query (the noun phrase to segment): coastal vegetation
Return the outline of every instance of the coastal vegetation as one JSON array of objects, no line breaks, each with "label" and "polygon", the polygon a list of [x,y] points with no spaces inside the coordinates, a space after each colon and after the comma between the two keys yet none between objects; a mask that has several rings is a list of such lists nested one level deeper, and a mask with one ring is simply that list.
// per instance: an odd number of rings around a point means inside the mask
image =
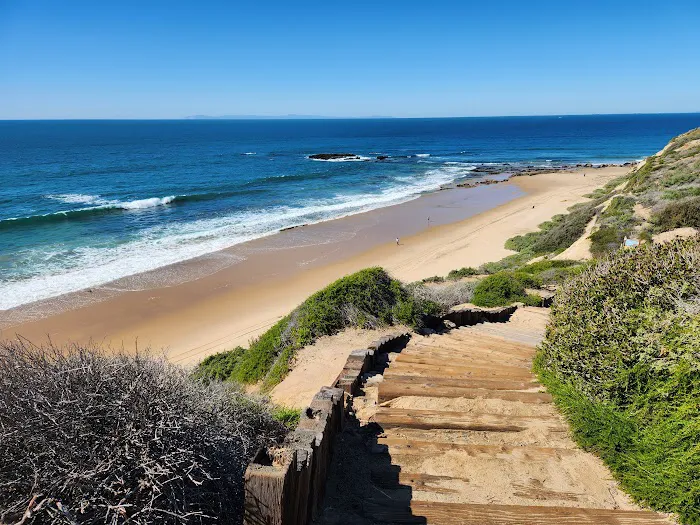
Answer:
[{"label": "coastal vegetation", "polygon": [[600,202],[600,198],[593,201],[572,206],[567,214],[560,214],[541,224],[538,231],[514,237],[506,241],[505,247],[521,253],[522,255],[533,257],[541,255],[560,252],[569,247],[582,236],[588,224],[597,213]]},{"label": "coastal vegetation", "polygon": [[541,378],[570,422],[580,445],[595,452],[606,462],[629,493],[637,499],[659,510],[677,512],[685,524],[700,524],[700,237],[660,244],[645,244],[634,250],[620,250],[565,282],[557,293],[545,339],[539,351],[535,366]]},{"label": "coastal vegetation", "polygon": [[239,392],[231,383],[195,381],[186,370],[145,354],[108,353],[96,347],[38,348],[20,341],[0,343],[0,523],[132,523],[136,524],[213,523],[241,523],[243,499],[243,472],[257,448],[280,442],[288,429],[274,418],[266,402]]},{"label": "coastal vegetation", "polygon": [[526,292],[526,288],[530,287],[537,286],[537,281],[532,275],[522,272],[502,271],[489,276],[480,281],[475,288],[472,301],[474,305],[485,307],[493,307],[507,305],[517,302],[523,302],[527,304],[539,305],[542,302],[540,296],[531,296]]},{"label": "coastal vegetation", "polygon": [[297,350],[312,343],[320,336],[334,334],[347,327],[372,328],[398,323],[414,327],[419,326],[424,316],[438,314],[443,308],[433,300],[411,292],[398,281],[391,278],[382,268],[369,268],[340,279],[312,295],[285,317],[251,343],[248,349],[239,348],[210,356],[201,363],[195,373],[198,378],[228,379],[245,383],[262,382],[263,390],[268,390],[281,381],[289,370],[290,362]]}]

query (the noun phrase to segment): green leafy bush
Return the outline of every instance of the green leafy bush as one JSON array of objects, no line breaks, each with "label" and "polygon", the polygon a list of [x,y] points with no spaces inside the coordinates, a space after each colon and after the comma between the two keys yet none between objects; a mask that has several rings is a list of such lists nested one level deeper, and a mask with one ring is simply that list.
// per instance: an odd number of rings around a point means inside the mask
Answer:
[{"label": "green leafy bush", "polygon": [[558,292],[545,339],[536,358],[536,369],[569,419],[580,444],[599,453],[631,494],[660,510],[678,512],[684,523],[700,524],[700,303],[700,236],[659,245],[647,244],[633,250],[622,250],[566,282]]},{"label": "green leafy bush", "polygon": [[655,223],[660,231],[666,231],[683,227],[691,227],[700,228],[700,197],[696,197],[668,204],[655,218]]},{"label": "green leafy bush", "polygon": [[475,289],[472,301],[474,305],[485,307],[492,307],[509,305],[515,302],[524,302],[527,300],[526,287],[535,286],[539,284],[533,276],[525,273],[519,272],[503,271],[484,278],[478,283]]},{"label": "green leafy bush", "polygon": [[607,226],[602,226],[589,236],[591,243],[591,253],[597,257],[615,250],[619,248],[624,239],[624,232],[613,227]]},{"label": "green leafy bush", "polygon": [[445,282],[445,278],[441,276],[433,276],[422,279],[423,284],[424,283],[440,283]]},{"label": "green leafy bush", "polygon": [[423,315],[428,314],[436,308],[432,304],[419,302],[398,281],[394,280],[381,268],[369,268],[340,279],[306,299],[301,305],[252,342],[249,349],[242,351],[238,349],[216,355],[202,362],[195,373],[202,377],[237,380],[248,384],[263,380],[263,389],[268,390],[284,378],[289,369],[289,362],[297,350],[312,343],[320,336],[334,334],[346,327],[372,328],[398,322],[410,325],[419,323]]},{"label": "green leafy bush", "polygon": [[519,268],[531,260],[534,256],[528,251],[517,253],[506,257],[498,261],[486,263],[482,264],[479,268],[479,273],[486,274],[494,274],[506,270],[510,270]]},{"label": "green leafy bush", "polygon": [[519,267],[518,271],[532,275],[539,281],[541,285],[551,285],[560,283],[573,275],[577,275],[582,270],[585,265],[577,261],[569,260],[545,260]]},{"label": "green leafy bush", "polygon": [[448,273],[447,280],[457,280],[461,279],[465,277],[473,276],[478,274],[478,272],[475,268],[469,267],[464,267],[457,270],[453,270]]},{"label": "green leafy bush", "polygon": [[199,365],[195,371],[194,377],[201,379],[210,379],[222,381],[228,379],[233,373],[245,350],[239,346],[230,351],[220,352],[207,357]]}]

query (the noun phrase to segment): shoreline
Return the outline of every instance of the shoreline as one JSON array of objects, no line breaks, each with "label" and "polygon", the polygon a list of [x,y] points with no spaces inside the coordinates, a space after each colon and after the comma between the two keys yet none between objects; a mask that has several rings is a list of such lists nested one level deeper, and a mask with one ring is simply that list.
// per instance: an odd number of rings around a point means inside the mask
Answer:
[{"label": "shoreline", "polygon": [[[296,227],[199,258],[117,281],[107,285],[3,312],[0,339],[20,335],[39,345],[50,338],[55,344],[92,341],[128,348],[149,346],[177,363],[192,364],[212,353],[243,344],[270,326],[315,291],[342,276],[368,266],[382,266],[400,280],[411,281],[459,268],[499,259],[513,252],[502,247],[507,238],[536,229],[537,225],[585,198],[581,196],[630,170],[628,166],[599,167],[515,177],[503,183],[437,191],[400,204],[314,224]],[[200,270],[202,277],[167,286],[158,285],[163,276],[179,269],[194,276]],[[401,246],[395,246],[394,237],[401,237]],[[65,309],[67,301],[72,301],[73,308]],[[40,319],[42,307],[49,308]]]}]

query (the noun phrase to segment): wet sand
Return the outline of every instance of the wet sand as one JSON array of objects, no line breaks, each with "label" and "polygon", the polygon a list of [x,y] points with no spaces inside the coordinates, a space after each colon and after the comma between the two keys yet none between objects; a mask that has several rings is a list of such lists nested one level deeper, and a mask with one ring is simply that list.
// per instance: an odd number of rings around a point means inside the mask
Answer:
[{"label": "wet sand", "polygon": [[[315,291],[342,276],[368,266],[381,265],[399,279],[410,281],[502,258],[511,253],[502,246],[508,237],[537,229],[537,225],[585,198],[584,194],[627,172],[628,168],[614,167],[520,177],[495,185],[445,190],[424,196],[410,202],[323,223],[301,227],[233,247],[202,258],[111,283],[95,289],[0,312],[0,338],[11,338],[19,334],[37,344],[50,339],[55,343],[92,340],[115,346],[162,349],[172,361],[190,365],[215,352],[246,344]],[[398,247],[393,239],[398,236],[402,241]]]}]

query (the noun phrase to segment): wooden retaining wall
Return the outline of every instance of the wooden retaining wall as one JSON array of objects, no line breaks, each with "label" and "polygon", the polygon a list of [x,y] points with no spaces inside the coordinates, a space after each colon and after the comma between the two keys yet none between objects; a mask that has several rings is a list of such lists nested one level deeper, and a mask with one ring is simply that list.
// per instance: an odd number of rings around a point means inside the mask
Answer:
[{"label": "wooden retaining wall", "polygon": [[[331,387],[323,387],[314,397],[310,405],[301,414],[299,425],[287,438],[284,445],[279,448],[259,451],[249,465],[245,473],[245,502],[244,525],[306,525],[312,521],[319,509],[324,496],[326,480],[332,456],[332,448],[336,437],[343,429],[352,396],[356,394],[361,385],[362,374],[377,368],[384,354],[404,348],[411,337],[409,333],[400,333],[373,341],[367,348],[351,352],[343,369]],[[517,307],[485,310],[468,308],[455,309],[442,318],[458,326],[472,325],[484,322],[506,322]]]}]

